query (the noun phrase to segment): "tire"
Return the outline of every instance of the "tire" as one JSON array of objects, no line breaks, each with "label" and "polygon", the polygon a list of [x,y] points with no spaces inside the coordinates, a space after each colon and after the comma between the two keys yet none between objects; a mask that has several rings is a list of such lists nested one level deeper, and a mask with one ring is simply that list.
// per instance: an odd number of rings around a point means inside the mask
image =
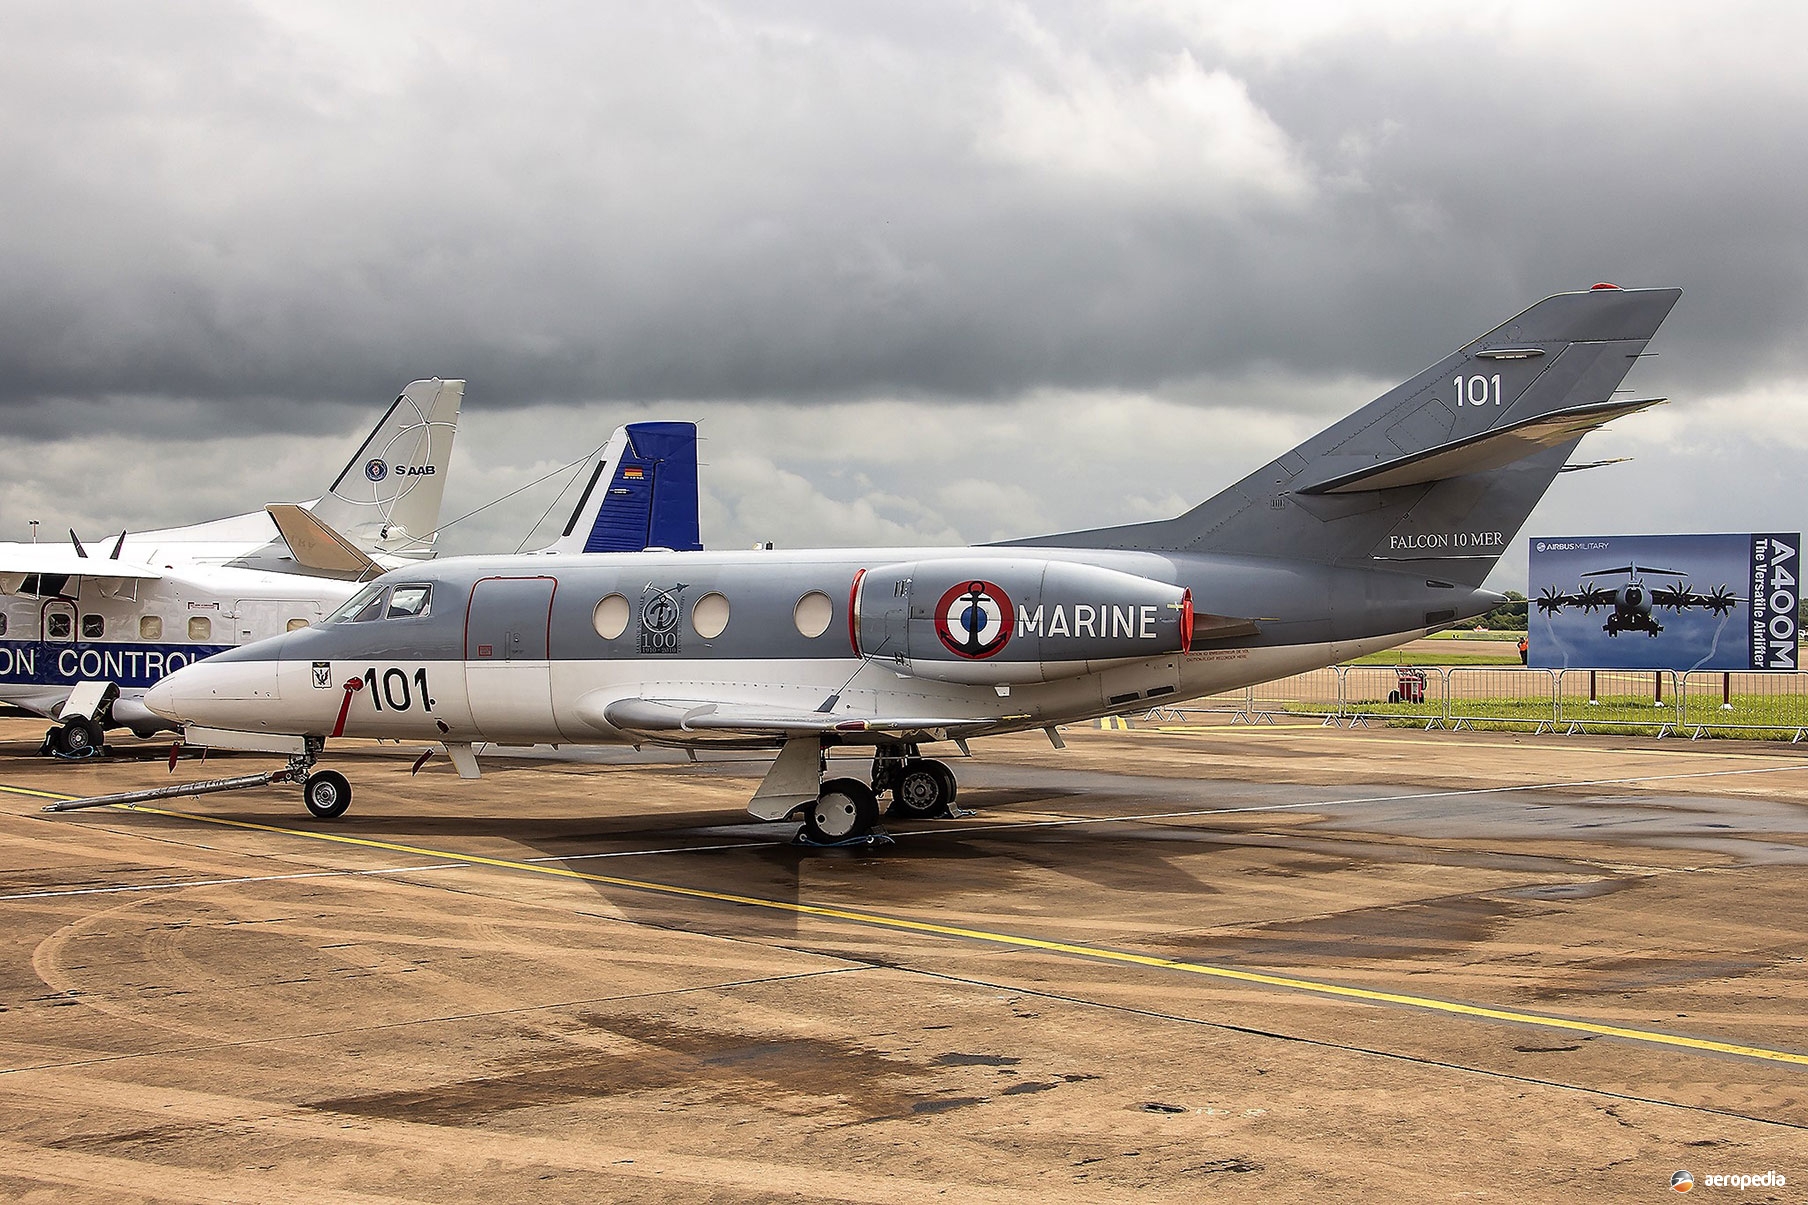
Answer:
[{"label": "tire", "polygon": [[830,844],[856,839],[868,833],[877,822],[879,814],[876,796],[866,784],[856,779],[843,778],[824,782],[817,798],[805,811],[804,828],[810,839],[819,843]]},{"label": "tire", "polygon": [[349,807],[352,796],[351,785],[344,775],[333,771],[322,771],[309,776],[304,786],[304,804],[314,817],[325,820],[339,818]]},{"label": "tire", "polygon": [[88,717],[73,717],[62,723],[48,734],[47,739],[53,753],[59,757],[75,759],[99,755],[104,741],[104,732],[98,723]]},{"label": "tire", "polygon": [[937,769],[941,763],[912,759],[895,775],[892,790],[893,800],[890,811],[893,815],[915,819],[924,819],[944,814],[950,801],[949,781]]},{"label": "tire", "polygon": [[958,792],[958,784],[953,770],[944,763],[936,760],[925,760],[923,764],[942,779],[945,790],[943,802],[945,811],[949,814],[953,815]]}]

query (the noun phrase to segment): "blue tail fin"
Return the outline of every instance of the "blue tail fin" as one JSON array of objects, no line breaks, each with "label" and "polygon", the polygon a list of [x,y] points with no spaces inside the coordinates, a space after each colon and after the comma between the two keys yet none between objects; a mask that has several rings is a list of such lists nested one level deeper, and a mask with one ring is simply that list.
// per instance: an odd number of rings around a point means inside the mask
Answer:
[{"label": "blue tail fin", "polygon": [[689,422],[646,422],[619,427],[598,458],[584,490],[559,540],[544,551],[594,553],[663,548],[681,551],[701,550],[698,504],[697,427]]}]

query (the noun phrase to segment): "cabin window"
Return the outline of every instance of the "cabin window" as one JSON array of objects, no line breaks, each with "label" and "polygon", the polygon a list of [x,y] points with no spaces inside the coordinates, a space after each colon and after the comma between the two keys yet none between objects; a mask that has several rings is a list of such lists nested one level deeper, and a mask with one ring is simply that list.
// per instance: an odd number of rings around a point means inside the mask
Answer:
[{"label": "cabin window", "polygon": [[7,632],[7,617],[4,612],[0,612],[0,636],[5,636]]},{"label": "cabin window", "polygon": [[81,628],[82,638],[88,640],[98,640],[103,638],[105,634],[105,617],[99,614],[86,614],[81,617]]},{"label": "cabin window", "polygon": [[631,610],[627,599],[619,593],[611,593],[597,603],[593,613],[593,626],[598,635],[607,640],[614,640],[622,635],[628,624]]},{"label": "cabin window", "polygon": [[817,638],[827,631],[833,620],[835,605],[828,595],[820,591],[812,591],[802,596],[794,606],[794,623],[799,633],[808,638]]},{"label": "cabin window", "polygon": [[211,637],[211,619],[206,616],[194,616],[189,618],[187,625],[188,638],[193,641],[208,641]]},{"label": "cabin window", "polygon": [[163,633],[163,627],[161,617],[153,615],[145,615],[140,618],[138,627],[140,639],[153,641],[162,639]]},{"label": "cabin window", "polygon": [[46,618],[46,633],[48,638],[54,640],[69,640],[72,634],[72,620],[70,615],[64,612],[52,612]]},{"label": "cabin window", "polygon": [[310,621],[305,618],[298,617],[289,619],[286,626],[286,630],[290,632],[296,631],[310,626]]},{"label": "cabin window", "polygon": [[[381,613],[381,602],[386,590],[385,586],[371,585],[353,595],[327,618],[326,623],[351,622],[377,618]],[[373,603],[376,609],[372,613]]]},{"label": "cabin window", "polygon": [[728,624],[730,616],[730,605],[725,596],[718,592],[711,591],[699,598],[693,606],[691,619],[693,628],[700,637],[707,640],[720,636]]},{"label": "cabin window", "polygon": [[386,615],[388,619],[424,617],[430,614],[431,587],[427,585],[399,585],[393,590]]}]

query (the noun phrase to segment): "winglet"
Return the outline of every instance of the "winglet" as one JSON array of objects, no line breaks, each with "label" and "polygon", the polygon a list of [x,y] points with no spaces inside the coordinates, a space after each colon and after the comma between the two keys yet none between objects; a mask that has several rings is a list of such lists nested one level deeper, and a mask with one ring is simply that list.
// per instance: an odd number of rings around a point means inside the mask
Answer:
[{"label": "winglet", "polygon": [[330,576],[363,579],[380,575],[383,569],[364,552],[329,526],[314,513],[298,504],[270,504],[266,509],[298,563],[311,572]]}]

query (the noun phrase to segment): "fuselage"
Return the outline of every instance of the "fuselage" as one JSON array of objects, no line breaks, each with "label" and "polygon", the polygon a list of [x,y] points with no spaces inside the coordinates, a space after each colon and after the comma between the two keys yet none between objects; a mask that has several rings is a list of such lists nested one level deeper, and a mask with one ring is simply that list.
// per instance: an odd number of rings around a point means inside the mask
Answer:
[{"label": "fuselage", "polygon": [[229,648],[244,645],[317,622],[361,587],[353,583],[281,573],[192,565],[152,580],[110,583],[95,577],[68,579],[54,595],[17,592],[0,597],[0,700],[50,717],[79,682],[112,682],[121,689],[113,718],[144,732],[164,725],[139,702],[145,691],[166,675]]},{"label": "fuselage", "polygon": [[[170,720],[238,731],[504,743],[703,742],[737,735],[640,730],[619,720],[623,700],[672,700],[846,719],[845,741],[877,741],[858,726],[896,716],[958,717],[969,735],[1037,727],[1235,688],[1379,649],[1494,606],[1499,596],[1396,572],[1254,557],[1072,549],[989,547],[623,554],[606,558],[562,556],[453,558],[388,573],[323,624],[225,652],[166,678],[145,702]],[[1181,636],[1182,608],[1199,641]]]}]

